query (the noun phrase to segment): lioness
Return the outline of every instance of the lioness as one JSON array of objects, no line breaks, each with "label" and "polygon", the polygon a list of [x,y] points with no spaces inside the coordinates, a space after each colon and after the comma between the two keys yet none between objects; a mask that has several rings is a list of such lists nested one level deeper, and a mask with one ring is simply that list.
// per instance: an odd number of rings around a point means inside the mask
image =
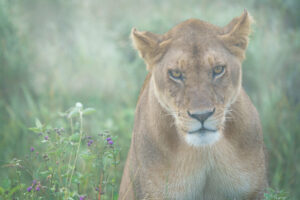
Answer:
[{"label": "lioness", "polygon": [[218,27],[197,19],[191,19],[179,24],[163,35],[146,32],[141,32],[133,29],[131,35],[134,45],[145,62],[149,71],[139,97],[136,109],[134,126],[131,145],[125,167],[119,193],[119,200],[164,199],[193,200],[220,200],[261,199],[267,185],[263,137],[259,117],[257,112],[241,85],[242,79],[242,61],[244,60],[252,19],[246,10],[241,16],[235,18],[225,27]]}]

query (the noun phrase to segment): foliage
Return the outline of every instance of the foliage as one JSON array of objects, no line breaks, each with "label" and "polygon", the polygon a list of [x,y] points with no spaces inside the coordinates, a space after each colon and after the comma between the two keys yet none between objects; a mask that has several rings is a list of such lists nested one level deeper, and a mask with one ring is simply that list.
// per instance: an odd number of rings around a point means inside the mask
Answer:
[{"label": "foliage", "polygon": [[264,194],[264,200],[287,200],[289,199],[287,193],[283,191],[277,191],[270,188],[269,188],[267,193]]},{"label": "foliage", "polygon": [[0,195],[3,199],[76,199],[116,199],[117,189],[117,185],[115,177],[117,166],[119,163],[119,148],[115,142],[118,137],[112,137],[106,131],[95,134],[85,131],[83,117],[96,111],[91,108],[83,109],[82,103],[77,103],[75,107],[70,108],[67,112],[60,114],[66,119],[63,127],[58,128],[54,128],[49,124],[43,124],[36,118],[35,127],[29,128],[35,135],[36,145],[26,149],[28,153],[23,160],[15,158],[2,167],[15,172],[10,174],[8,178],[1,180]]}]

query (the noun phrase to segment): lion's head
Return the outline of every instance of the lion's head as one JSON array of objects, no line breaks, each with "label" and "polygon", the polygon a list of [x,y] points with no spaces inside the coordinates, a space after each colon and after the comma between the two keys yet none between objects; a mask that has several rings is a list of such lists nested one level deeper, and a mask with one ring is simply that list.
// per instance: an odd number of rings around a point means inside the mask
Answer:
[{"label": "lion's head", "polygon": [[197,19],[190,19],[178,25],[163,35],[154,34],[149,32],[140,32],[135,29],[132,30],[132,37],[134,45],[146,63],[148,69],[152,75],[150,83],[154,89],[155,96],[162,106],[170,114],[174,117],[177,130],[187,143],[193,146],[199,146],[215,143],[222,135],[222,131],[224,127],[226,119],[226,115],[230,110],[230,106],[236,99],[241,87],[241,64],[245,56],[245,52],[248,42],[248,36],[250,32],[250,25],[252,21],[246,10],[240,17],[235,18],[226,26],[222,28],[207,23]]}]

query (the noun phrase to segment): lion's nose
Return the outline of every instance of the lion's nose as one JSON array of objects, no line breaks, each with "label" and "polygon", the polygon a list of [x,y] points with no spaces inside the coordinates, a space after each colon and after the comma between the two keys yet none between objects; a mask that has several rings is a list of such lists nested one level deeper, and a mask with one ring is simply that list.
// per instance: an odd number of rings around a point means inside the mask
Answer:
[{"label": "lion's nose", "polygon": [[211,109],[213,110],[207,110],[203,112],[204,111],[195,111],[189,112],[191,111],[187,111],[188,115],[193,118],[198,120],[199,121],[203,124],[205,120],[207,120],[210,116],[214,114],[215,110],[215,108]]}]

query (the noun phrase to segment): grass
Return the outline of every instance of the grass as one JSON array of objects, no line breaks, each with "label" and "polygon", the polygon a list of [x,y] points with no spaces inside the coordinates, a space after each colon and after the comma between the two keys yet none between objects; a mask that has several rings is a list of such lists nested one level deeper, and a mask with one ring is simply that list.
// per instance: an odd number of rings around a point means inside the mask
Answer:
[{"label": "grass", "polygon": [[[85,122],[84,117],[97,111],[92,108],[84,108],[80,102],[63,113],[60,112],[53,124],[60,124],[59,128],[47,123],[42,124],[37,118],[35,121],[35,127],[29,128],[36,140],[31,143],[36,145],[29,147],[24,158],[14,158],[1,167],[8,173],[7,177],[0,181],[0,197],[3,199],[20,199],[24,200],[39,199],[77,199],[81,200],[88,199],[98,199],[111,200],[118,199],[118,184],[116,181],[116,176],[120,162],[120,149],[118,145],[118,137],[110,135],[108,131],[89,132],[84,129]],[[264,195],[264,200],[288,200],[288,194],[283,191],[277,191],[270,188]]]},{"label": "grass", "polygon": [[30,128],[35,139],[31,144],[36,144],[25,150],[26,154],[24,158],[14,158],[9,162],[2,166],[8,173],[7,178],[1,180],[0,195],[3,199],[78,199],[116,199],[118,194],[116,179],[117,167],[120,162],[120,158],[119,154],[120,150],[116,141],[118,137],[113,137],[106,131],[99,131],[87,132],[84,128],[84,117],[96,111],[91,108],[83,109],[82,103],[76,103],[76,106],[72,107],[66,112],[60,113],[65,119],[58,118],[56,123],[62,125],[58,128],[54,128],[51,124],[43,124],[36,118],[35,127]]},{"label": "grass", "polygon": [[[120,162],[120,149],[117,144],[118,138],[110,135],[108,131],[101,131],[92,133],[88,132],[84,129],[84,117],[95,112],[94,108],[87,108],[83,109],[83,105],[79,101],[76,105],[60,115],[55,122],[61,125],[59,128],[55,128],[50,124],[42,124],[37,118],[35,122],[35,127],[29,128],[35,136],[35,140],[31,143],[36,145],[27,149],[27,153],[24,158],[14,158],[9,162],[2,166],[9,175],[0,181],[0,197],[4,199],[20,199],[24,200],[37,199],[78,199],[82,200],[87,199],[108,199],[113,200],[118,198],[118,184],[116,181],[117,167]],[[287,200],[288,196],[287,192],[270,189],[264,195],[264,200]]]},{"label": "grass", "polygon": [[282,191],[277,191],[270,188],[269,188],[267,193],[264,194],[264,200],[287,200],[289,199],[288,194],[284,191],[280,190]]}]

